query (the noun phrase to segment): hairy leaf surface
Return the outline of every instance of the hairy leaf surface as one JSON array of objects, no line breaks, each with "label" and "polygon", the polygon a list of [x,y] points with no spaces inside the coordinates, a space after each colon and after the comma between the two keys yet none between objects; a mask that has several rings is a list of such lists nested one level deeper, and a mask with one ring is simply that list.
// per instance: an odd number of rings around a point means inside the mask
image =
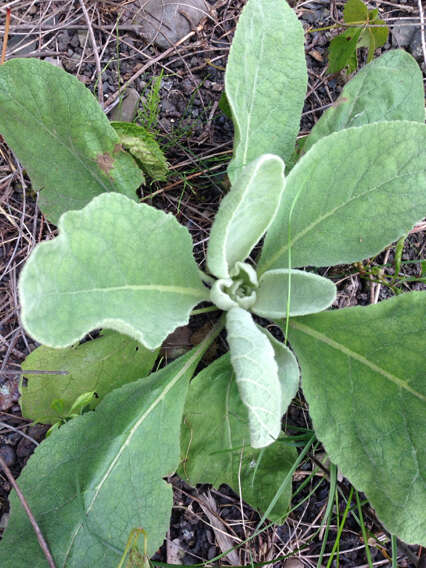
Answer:
[{"label": "hairy leaf surface", "polygon": [[34,59],[12,59],[0,67],[0,132],[29,173],[34,189],[40,190],[39,207],[52,223],[57,224],[61,214],[69,210],[82,208],[95,196],[104,192],[118,192],[136,200],[136,191],[143,179],[140,170],[132,157],[123,150],[119,143],[119,138],[93,95],[77,78],[46,62]]},{"label": "hairy leaf surface", "polygon": [[424,349],[426,333],[426,293],[414,292],[392,298],[376,305],[343,309],[290,320],[290,340],[297,353],[302,370],[302,385],[316,432],[330,457],[358,489],[364,492],[387,529],[408,543],[425,544],[426,526],[426,447],[424,443],[426,428],[426,384],[424,368]]},{"label": "hairy leaf surface", "polygon": [[249,255],[251,250],[262,237],[271,223],[277,211],[285,185],[284,170],[284,163],[278,156],[268,155],[263,155],[246,166],[229,193],[223,198],[213,224],[209,241],[207,262],[210,272],[219,278],[229,278],[231,270],[237,262],[243,262]]},{"label": "hairy leaf surface", "polygon": [[270,445],[279,435],[281,428],[281,389],[278,374],[278,367],[275,360],[274,351],[267,337],[258,329],[249,312],[239,307],[233,307],[226,314],[226,321],[227,337],[230,348],[232,366],[233,366],[240,395],[248,410],[249,419],[250,443],[253,448],[260,448]]},{"label": "hairy leaf surface", "polygon": [[259,287],[256,291],[256,302],[251,309],[254,314],[270,319],[280,319],[286,317],[289,288],[290,288],[289,315],[294,316],[311,314],[324,310],[333,303],[336,297],[336,288],[333,282],[316,274],[294,269],[278,269],[265,272],[260,278]]},{"label": "hairy leaf surface", "polygon": [[304,49],[304,34],[303,29],[294,12],[284,0],[249,0],[241,14],[229,54],[225,77],[225,91],[232,111],[235,129],[234,158],[227,170],[232,182],[239,176],[241,168],[260,155],[267,153],[277,154],[287,161],[292,155],[300,123],[300,118],[307,86],[307,76]]},{"label": "hairy leaf surface", "polygon": [[[274,444],[262,450],[257,450],[250,447],[250,440],[247,409],[241,400],[228,353],[203,370],[191,383],[185,405],[181,436],[181,463],[179,474],[191,484],[204,483],[211,483],[217,488],[224,483],[228,484],[238,495],[240,486],[242,498],[253,507],[263,512],[267,509],[277,490],[297,457],[296,448],[286,445],[280,437]],[[269,516],[272,520],[277,520],[285,514],[288,508],[291,496],[291,485],[283,492]]]},{"label": "hairy leaf surface", "polygon": [[278,374],[281,390],[281,415],[284,415],[287,411],[288,407],[298,391],[300,378],[300,373],[297,360],[292,351],[283,343],[279,341],[268,331],[264,328],[259,327],[269,340],[274,351],[275,360],[278,367]]},{"label": "hairy leaf surface", "polygon": [[[162,479],[177,469],[179,457],[179,440],[183,409],[189,380],[200,358],[200,347],[192,351],[151,376],[126,385],[107,395],[94,412],[75,418],[53,433],[37,448],[20,477],[19,483],[54,557],[57,566],[65,568],[116,568],[132,529],[143,526],[148,536],[148,555],[152,556],[162,543],[169,526],[172,503],[172,488]],[[14,492],[11,498],[11,515],[8,527],[0,547],[0,565],[4,568],[24,567],[45,568],[47,564],[28,519]]]},{"label": "hairy leaf surface", "polygon": [[333,106],[324,112],[312,130],[304,145],[304,153],[320,139],[342,129],[380,121],[404,120],[424,122],[424,94],[422,74],[418,64],[413,57],[403,50],[392,50],[385,53],[360,70],[345,86],[341,94]]},{"label": "hairy leaf surface", "polygon": [[326,266],[353,262],[375,255],[386,246],[409,231],[426,213],[426,125],[408,121],[376,122],[340,131],[320,140],[300,160],[289,174],[279,211],[266,237],[259,267],[261,272],[274,268],[287,268],[289,264],[289,246],[291,250],[291,266]]},{"label": "hairy leaf surface", "polygon": [[[107,393],[123,385],[149,374],[157,356],[158,350],[150,351],[133,339],[110,330],[105,330],[102,335],[94,340],[65,349],[55,349],[44,346],[37,347],[22,363],[23,376],[27,378],[28,384],[20,387],[21,394],[20,403],[23,416],[42,423],[53,424],[63,416],[68,416],[70,409],[79,395],[94,391],[97,396],[91,405],[93,409]],[[68,373],[66,375],[60,374],[25,374],[25,370],[59,371]],[[59,413],[51,404],[56,400],[62,400],[63,414]]]},{"label": "hairy leaf surface", "polygon": [[46,346],[65,347],[73,344],[94,328],[110,328],[129,335],[150,349],[154,349],[177,327],[185,324],[194,305],[207,298],[207,290],[201,282],[192,253],[192,241],[187,229],[180,225],[174,217],[144,204],[139,205],[119,194],[103,194],[96,198],[82,210],[64,214],[59,221],[60,236],[51,241],[42,243],[36,248],[22,271],[19,286],[22,309],[22,322],[29,333]]}]

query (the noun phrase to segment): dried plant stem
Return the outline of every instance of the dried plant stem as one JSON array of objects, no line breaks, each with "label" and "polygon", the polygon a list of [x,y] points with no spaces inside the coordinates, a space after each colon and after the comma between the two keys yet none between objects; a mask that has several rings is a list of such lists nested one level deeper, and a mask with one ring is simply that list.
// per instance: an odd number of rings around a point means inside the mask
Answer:
[{"label": "dried plant stem", "polygon": [[6,12],[6,17],[4,35],[3,40],[2,51],[1,55],[0,64],[3,64],[5,61],[7,47],[9,30],[10,27],[11,11],[9,7]]},{"label": "dried plant stem", "polygon": [[420,19],[420,24],[421,42],[424,61],[424,62],[426,66],[426,52],[425,27],[425,22],[423,9],[422,2],[421,0],[418,0],[419,13]]},{"label": "dried plant stem", "polygon": [[85,5],[84,0],[80,0],[80,4],[87,24],[88,30],[89,35],[93,50],[95,61],[96,68],[98,79],[98,99],[101,106],[104,107],[103,95],[103,91],[102,72],[100,59],[97,46],[92,24],[87,9]]}]

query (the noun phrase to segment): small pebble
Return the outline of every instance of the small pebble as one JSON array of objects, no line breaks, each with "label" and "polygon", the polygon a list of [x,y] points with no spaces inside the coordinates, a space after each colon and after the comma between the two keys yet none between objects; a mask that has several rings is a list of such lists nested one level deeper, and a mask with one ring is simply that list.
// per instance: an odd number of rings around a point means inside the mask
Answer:
[{"label": "small pebble", "polygon": [[[0,455],[8,467],[9,467],[13,466],[16,460],[16,454],[12,446],[6,445],[0,447]],[[0,470],[2,470],[1,464],[0,466]]]},{"label": "small pebble", "polygon": [[216,556],[217,555],[217,551],[216,546],[210,546],[208,550],[207,557],[208,560],[210,560]]}]

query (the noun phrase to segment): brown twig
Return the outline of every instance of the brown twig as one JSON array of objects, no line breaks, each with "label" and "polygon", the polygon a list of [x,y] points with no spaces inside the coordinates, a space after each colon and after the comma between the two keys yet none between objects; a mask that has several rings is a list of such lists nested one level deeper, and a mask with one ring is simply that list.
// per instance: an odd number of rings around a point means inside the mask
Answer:
[{"label": "brown twig", "polygon": [[0,466],[3,470],[10,483],[14,489],[29,519],[31,523],[41,548],[46,558],[50,568],[56,568],[54,561],[47,544],[27,502],[11,472],[1,455],[0,456]]},{"label": "brown twig", "polygon": [[7,47],[9,30],[10,25],[11,13],[11,9],[7,7],[6,15],[5,28],[3,42],[0,64],[3,64],[5,61]]},{"label": "brown twig", "polygon": [[420,26],[421,42],[424,61],[424,62],[426,66],[426,47],[425,32],[424,28],[425,28],[424,14],[421,0],[418,0],[419,13],[420,21]]},{"label": "brown twig", "polygon": [[80,4],[87,24],[88,30],[89,35],[93,50],[94,56],[98,79],[98,96],[99,102],[103,109],[103,92],[102,71],[100,59],[92,25],[87,9],[85,5],[84,0],[80,0]]}]

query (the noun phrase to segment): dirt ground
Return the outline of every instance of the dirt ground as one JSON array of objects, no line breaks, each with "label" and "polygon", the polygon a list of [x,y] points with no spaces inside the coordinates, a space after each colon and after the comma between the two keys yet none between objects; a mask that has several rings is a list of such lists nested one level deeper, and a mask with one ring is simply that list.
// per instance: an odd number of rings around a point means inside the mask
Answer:
[{"label": "dirt ground", "polygon": [[[0,36],[4,31],[6,8],[11,7],[12,15],[7,57],[35,57],[49,60],[75,75],[102,99],[106,113],[111,117],[126,87],[134,88],[140,96],[137,111],[140,122],[151,126],[167,156],[173,172],[167,181],[143,188],[141,199],[173,214],[192,232],[197,261],[204,262],[210,226],[219,202],[227,189],[226,164],[232,152],[232,124],[219,107],[227,55],[243,0],[210,0],[211,11],[183,43],[166,51],[146,42],[125,18],[130,0],[79,1],[67,0],[3,0],[0,10]],[[29,424],[20,414],[18,386],[21,362],[37,345],[20,326],[17,284],[20,270],[36,244],[55,235],[57,230],[41,215],[30,181],[12,152],[0,137],[0,452],[16,478],[34,449],[34,443],[43,439],[47,427]],[[225,532],[227,545],[232,546],[248,537],[259,520],[258,514],[247,506],[225,485],[218,491],[206,486],[191,488],[174,475],[175,502],[169,532],[164,544],[155,558],[169,563],[192,564],[209,561],[223,552],[224,544],[217,537],[219,531]],[[296,497],[303,503],[292,512],[283,526],[272,526],[236,551],[237,559],[226,557],[216,562],[246,565],[263,562],[288,568],[317,566],[323,535],[321,524],[328,497],[327,469],[323,468]],[[306,52],[309,71],[309,84],[301,127],[301,135],[308,133],[323,111],[336,100],[346,80],[344,73],[333,76],[327,73],[327,48],[336,31],[306,33]],[[426,67],[426,50],[421,38],[422,4],[416,0],[395,1],[375,0],[368,5],[376,8],[392,31],[384,50],[402,45],[415,56],[425,73]],[[388,286],[373,280],[363,268],[339,267],[337,271],[323,271],[337,283],[339,292],[336,307],[375,303],[394,294]],[[328,26],[341,19],[343,3],[335,0],[291,0],[306,30]],[[365,546],[357,524],[349,517],[341,537],[338,563],[334,559],[332,566],[367,567]],[[365,522],[376,538],[369,542],[374,566],[392,566],[390,539],[367,504],[364,508]],[[403,270],[407,277],[421,275],[420,263],[407,263],[424,259],[426,223],[419,223],[411,233],[404,246]],[[398,567],[426,566],[426,559],[421,549],[398,543]],[[310,428],[306,404],[301,393],[288,412],[287,424]],[[0,531],[7,525],[9,482],[0,470]],[[294,492],[318,463],[318,455],[309,455],[294,476]],[[392,264],[394,247],[389,247],[371,266]],[[331,528],[324,561],[328,559],[337,529],[335,523]],[[426,288],[420,281],[402,285],[402,291]],[[342,495],[348,495],[351,486],[343,479],[338,482]],[[162,76],[157,99],[152,84]],[[408,30],[414,31],[410,41],[400,35]],[[95,49],[103,72],[98,72]],[[94,44],[87,32],[93,30]]]}]

